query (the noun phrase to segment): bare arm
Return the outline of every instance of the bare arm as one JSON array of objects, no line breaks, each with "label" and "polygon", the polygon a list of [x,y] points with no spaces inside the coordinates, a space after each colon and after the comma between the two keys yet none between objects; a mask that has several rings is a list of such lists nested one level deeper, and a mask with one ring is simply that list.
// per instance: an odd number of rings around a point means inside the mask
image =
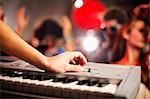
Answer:
[{"label": "bare arm", "polygon": [[16,27],[16,32],[19,36],[23,35],[20,33],[22,33],[28,24],[29,22],[30,16],[29,15],[25,15],[26,11],[26,8],[27,7],[23,6],[17,11],[16,18],[16,22],[17,26]]},{"label": "bare arm", "polygon": [[63,28],[63,35],[66,41],[65,48],[66,50],[71,51],[75,50],[74,39],[73,41],[72,32],[73,32],[72,29],[72,24],[69,18],[65,15],[64,14],[61,18],[62,23],[63,25],[62,24]]},{"label": "bare arm", "polygon": [[23,40],[15,33],[6,25],[1,21],[0,22],[0,36],[1,42],[0,40],[1,49],[6,52],[10,54],[14,55],[35,65],[39,65],[41,66],[45,63],[41,63],[45,61],[43,61],[46,57],[32,47]]},{"label": "bare arm", "polygon": [[[86,58],[84,57],[82,53],[78,52],[66,52],[56,56],[52,57],[47,57],[42,54],[27,43],[23,40],[15,33],[11,30],[11,28],[1,21],[0,22],[0,46],[1,50],[2,50],[8,53],[16,56],[40,68],[46,69],[50,71],[57,72],[73,71],[77,71],[81,70],[81,65],[85,65],[87,62]],[[78,60],[80,64],[78,66],[74,61],[74,60]],[[73,64],[69,64],[70,62],[75,63]]]}]

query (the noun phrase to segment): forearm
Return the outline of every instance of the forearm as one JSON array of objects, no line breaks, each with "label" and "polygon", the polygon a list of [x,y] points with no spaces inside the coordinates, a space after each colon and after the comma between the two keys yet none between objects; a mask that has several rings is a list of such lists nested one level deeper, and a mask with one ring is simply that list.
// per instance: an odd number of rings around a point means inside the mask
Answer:
[{"label": "forearm", "polygon": [[39,67],[41,66],[41,68],[44,68],[44,63],[45,65],[44,59],[46,59],[46,57],[39,52],[24,41],[15,33],[6,25],[2,22],[0,20],[0,40],[1,38],[0,45],[2,50],[8,53],[16,56],[30,63]]},{"label": "forearm", "polygon": [[66,41],[65,45],[65,49],[69,51],[71,51],[75,50],[74,46],[74,42],[72,34],[72,28],[68,29],[64,29],[64,32],[63,30],[64,33],[63,32],[64,37],[65,41]]},{"label": "forearm", "polygon": [[61,19],[63,23],[62,28],[63,26],[63,35],[66,42],[65,47],[66,50],[71,51],[75,50],[74,45],[74,43],[72,35],[72,24],[69,18],[65,15],[63,15]]}]

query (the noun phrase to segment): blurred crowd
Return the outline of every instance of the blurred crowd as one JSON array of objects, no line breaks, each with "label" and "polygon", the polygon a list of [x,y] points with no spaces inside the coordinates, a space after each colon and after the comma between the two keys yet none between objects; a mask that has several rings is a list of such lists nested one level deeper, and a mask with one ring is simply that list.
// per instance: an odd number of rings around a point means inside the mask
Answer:
[{"label": "blurred crowd", "polygon": [[[145,86],[146,90],[145,94],[147,94],[148,95],[144,97],[148,97],[150,89],[150,18],[149,20],[150,12],[150,4],[141,4],[134,8],[130,14],[130,18],[124,10],[117,7],[110,7],[105,11],[101,25],[100,24],[101,29],[97,30],[92,30],[96,32],[96,36],[100,42],[98,45],[97,49],[91,52],[86,51],[82,46],[82,40],[83,38],[78,39],[73,37],[73,26],[70,18],[66,15],[62,15],[60,19],[62,23],[59,23],[56,21],[52,19],[45,19],[37,28],[32,31],[34,31],[33,36],[29,42],[31,45],[47,56],[53,56],[61,53],[67,50],[78,50],[83,52],[88,59],[88,61],[102,63],[121,64],[125,66],[127,65],[130,66],[140,66],[141,68],[141,83]],[[26,10],[26,6],[23,6],[17,11],[16,16],[16,21],[17,25],[15,30],[18,35],[21,35],[28,24],[30,20],[31,15],[25,15]],[[8,21],[5,17],[4,8],[3,10],[4,5],[0,2],[0,19],[6,22]],[[144,98],[147,99],[149,98]]]}]

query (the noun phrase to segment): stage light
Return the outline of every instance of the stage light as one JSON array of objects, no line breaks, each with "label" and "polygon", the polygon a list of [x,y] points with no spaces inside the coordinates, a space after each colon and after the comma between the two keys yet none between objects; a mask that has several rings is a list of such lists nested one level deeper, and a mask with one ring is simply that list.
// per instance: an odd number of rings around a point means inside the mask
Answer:
[{"label": "stage light", "polygon": [[104,14],[106,9],[105,5],[100,1],[102,0],[76,0],[74,4],[74,6],[72,10],[72,16],[71,14],[74,23],[77,27],[84,30],[87,29],[100,29],[100,26],[102,22],[103,17],[103,13]]},{"label": "stage light", "polygon": [[76,0],[74,4],[75,7],[78,8],[82,7],[84,3],[83,0]]},{"label": "stage light", "polygon": [[94,31],[90,30],[88,31],[87,32],[87,38],[86,36],[83,40],[83,44],[82,45],[84,50],[88,52],[92,52],[96,50],[98,46],[99,42],[98,38],[96,36],[95,38]]}]

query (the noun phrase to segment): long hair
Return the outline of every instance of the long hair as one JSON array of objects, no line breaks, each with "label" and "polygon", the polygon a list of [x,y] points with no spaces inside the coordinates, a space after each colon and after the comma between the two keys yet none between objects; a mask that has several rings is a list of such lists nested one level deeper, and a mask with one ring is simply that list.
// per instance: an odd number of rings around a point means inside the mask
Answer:
[{"label": "long hair", "polygon": [[44,39],[45,36],[49,35],[53,36],[57,38],[63,38],[63,30],[61,26],[55,21],[50,19],[47,19],[44,21],[43,22],[40,26],[40,27],[35,30],[34,35],[34,36],[40,40]]},{"label": "long hair", "polygon": [[126,25],[125,23],[119,31],[116,39],[114,43],[113,50],[113,57],[112,62],[114,62],[118,61],[125,55],[126,47],[126,41],[123,37],[122,33],[126,31],[127,29],[127,27],[129,23],[126,23]]},{"label": "long hair", "polygon": [[[131,31],[131,29],[133,25],[136,21],[142,21],[144,22],[143,20],[135,18],[136,19],[133,19],[126,23],[120,30],[118,34],[118,36],[115,42],[113,50],[113,62],[119,61],[119,60],[123,58],[126,52],[126,47],[127,49],[126,45],[126,41],[123,37],[123,33],[125,32],[130,33]],[[149,83],[149,75],[148,64],[146,64],[147,56],[146,58],[146,53],[144,49],[144,48],[140,50],[140,54],[138,58],[138,62],[141,67],[142,74],[141,72],[142,82],[149,88],[150,88]],[[148,26],[145,22],[144,30],[143,29],[144,35],[144,37],[148,37]]]}]

